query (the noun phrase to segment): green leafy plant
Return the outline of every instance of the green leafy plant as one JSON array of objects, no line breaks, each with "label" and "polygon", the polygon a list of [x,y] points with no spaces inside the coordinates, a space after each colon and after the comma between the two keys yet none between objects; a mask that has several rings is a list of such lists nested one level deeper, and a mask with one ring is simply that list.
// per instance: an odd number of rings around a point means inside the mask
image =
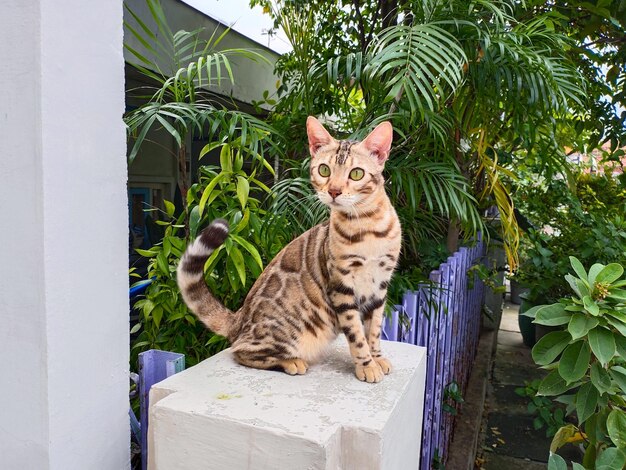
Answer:
[{"label": "green leafy plant", "polygon": [[437,449],[436,447],[433,457],[432,462],[432,466],[433,470],[445,470],[446,468],[445,464],[444,463],[445,459],[438,447]]},{"label": "green leafy plant", "polygon": [[565,416],[565,408],[563,404],[556,403],[547,397],[538,395],[538,390],[541,380],[537,379],[526,383],[524,387],[515,388],[515,393],[522,397],[528,398],[529,402],[527,406],[528,412],[535,415],[533,422],[533,426],[535,430],[546,428],[546,437],[551,437],[555,435],[558,430],[566,424],[564,420]]},{"label": "green leafy plant", "polygon": [[626,232],[624,186],[616,179],[606,176],[572,175],[573,181],[572,186],[563,180],[549,181],[531,172],[522,178],[514,195],[515,203],[529,224],[524,235],[520,255],[521,262],[513,277],[521,284],[530,289],[528,300],[536,304],[552,303],[568,293],[569,286],[564,278],[569,269],[568,254],[575,252],[583,264],[597,262],[608,264],[626,259]]},{"label": "green leafy plant", "polygon": [[[552,20],[511,1],[420,1],[412,2],[367,0],[359,2],[252,0],[251,4],[262,5],[284,31],[294,49],[277,63],[277,71],[283,78],[277,94],[281,97],[269,118],[287,136],[286,155],[295,159],[306,152],[306,141],[297,124],[308,114],[331,116],[335,135],[358,139],[381,120],[391,120],[395,131],[394,148],[385,169],[390,194],[405,228],[403,252],[414,260],[419,259],[419,241],[427,237],[446,241],[449,252],[457,250],[459,240],[484,230],[481,214],[483,208],[496,204],[500,209],[499,228],[511,264],[515,264],[519,233],[504,175],[512,174],[503,164],[518,164],[532,157],[540,161],[550,175],[563,169],[566,159],[554,130],[557,123],[570,124],[563,119],[573,106],[579,106],[584,87],[566,54],[571,45],[567,37],[554,31]],[[284,216],[294,220],[299,214]]]},{"label": "green leafy plant", "polygon": [[494,293],[501,294],[506,292],[506,286],[502,285],[498,276],[502,268],[494,267],[489,268],[483,264],[480,263],[473,265],[467,270],[467,274],[469,282],[469,289],[473,289],[475,278],[474,274],[484,283],[486,287],[492,289]]},{"label": "green leafy plant", "polygon": [[[232,144],[221,144],[220,167],[206,166],[200,168],[199,182],[191,186],[187,195],[187,203],[190,213],[188,238],[185,233],[182,214],[176,218],[174,204],[166,202],[167,221],[159,221],[165,228],[165,235],[160,242],[148,250],[136,250],[142,255],[150,258],[147,275],[154,280],[145,293],[145,297],[134,305],[140,312],[140,320],[132,332],[140,332],[132,346],[133,356],[146,349],[154,348],[186,353],[188,364],[192,365],[227,346],[226,339],[213,334],[200,324],[183,302],[176,281],[176,269],[188,242],[194,238],[201,229],[218,217],[227,219],[231,227],[231,232],[225,243],[210,256],[204,268],[206,281],[214,295],[231,309],[237,309],[266,264],[289,240],[281,237],[279,231],[269,242],[261,236],[262,219],[267,215],[262,205],[270,189],[258,179],[258,173],[265,168],[265,162],[260,158],[245,162],[241,149]],[[209,144],[203,153],[215,147]]]},{"label": "green leafy plant", "polygon": [[[181,297],[176,282],[176,269],[187,244],[212,220],[219,217],[227,219],[231,226],[231,234],[224,244],[213,253],[205,267],[206,281],[213,293],[231,309],[237,309],[265,264],[290,240],[282,219],[266,214],[270,190],[264,182],[273,177],[273,168],[265,158],[270,149],[274,158],[283,155],[276,143],[281,134],[259,118],[225,106],[228,100],[214,92],[235,82],[230,59],[254,60],[262,65],[268,61],[256,51],[244,49],[224,49],[221,42],[230,30],[219,27],[212,32],[204,29],[172,31],[159,0],[146,0],[148,15],[141,17],[126,6],[129,17],[124,25],[127,33],[125,47],[132,57],[130,65],[142,78],[142,86],[129,90],[128,97],[131,109],[124,117],[129,137],[129,166],[146,146],[159,144],[150,140],[155,133],[169,135],[174,143],[172,155],[177,163],[178,192],[182,203],[178,207],[166,200],[163,208],[150,208],[160,214],[155,222],[162,230],[162,236],[150,249],[136,251],[150,260],[146,274],[153,282],[134,306],[139,313],[139,322],[130,330],[133,334],[131,364],[135,366],[138,353],[151,347],[184,353],[191,365],[226,347],[226,340],[207,331],[188,310]],[[196,174],[189,175],[187,167],[188,145],[192,138],[210,142],[200,153],[199,160],[210,152],[220,152],[219,166],[201,166]],[[270,218],[274,222],[269,230],[263,230],[262,220]],[[150,158],[148,152],[140,158]]]},{"label": "green leafy plant", "polygon": [[458,413],[457,409],[464,401],[463,395],[457,382],[453,381],[445,387],[444,392],[444,401],[442,409],[446,413],[456,416]]},{"label": "green leafy plant", "polygon": [[[147,144],[156,144],[149,139],[151,132],[166,132],[174,140],[176,149],[171,155],[176,159],[178,170],[178,189],[184,201],[187,195],[190,177],[187,172],[187,147],[190,137],[200,137],[205,140],[224,143],[240,139],[241,150],[262,156],[268,148],[273,148],[274,154],[281,155],[281,149],[276,147],[272,137],[278,133],[263,121],[249,114],[225,107],[225,101],[213,91],[226,84],[235,84],[230,59],[245,59],[269,64],[267,58],[253,50],[239,48],[233,49],[222,49],[220,44],[230,29],[207,31],[203,27],[192,31],[172,31],[159,0],[145,0],[151,18],[142,18],[126,5],[130,18],[124,24],[128,36],[124,46],[134,59],[130,64],[148,84],[128,91],[128,99],[138,105],[123,116],[128,132],[130,147],[128,161],[131,166],[140,149]],[[188,227],[189,219],[186,211],[184,222]]]},{"label": "green leafy plant", "polygon": [[[582,464],[587,469],[622,469],[626,464],[626,293],[623,267],[616,263],[605,265],[596,263],[587,271],[576,257],[569,257],[575,275],[567,274],[566,280],[574,294],[553,304],[537,306],[526,312],[538,324],[549,326],[562,326],[562,330],[549,333],[534,346],[532,353],[534,362],[550,371],[538,386],[538,396],[557,396],[556,401],[565,404],[567,414],[576,413],[577,424],[568,424],[558,430],[553,440],[551,448],[552,453],[567,442],[582,443],[586,449]],[[551,469],[566,468],[560,457],[551,456]]]}]

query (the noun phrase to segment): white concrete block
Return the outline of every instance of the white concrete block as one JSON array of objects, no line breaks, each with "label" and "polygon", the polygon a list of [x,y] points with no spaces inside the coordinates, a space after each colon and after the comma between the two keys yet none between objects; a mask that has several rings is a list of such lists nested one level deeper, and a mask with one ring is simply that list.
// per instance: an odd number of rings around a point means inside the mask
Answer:
[{"label": "white concrete block", "polygon": [[356,379],[345,338],[340,337],[329,350],[328,355],[301,377],[276,372],[257,370],[237,365],[227,350],[154,386],[150,392],[149,465],[150,470],[203,469],[305,470],[330,469],[352,470],[385,469],[392,470],[417,469],[419,463],[426,370],[426,349],[397,342],[384,342],[382,349],[394,366],[393,372],[377,384],[362,383]]}]

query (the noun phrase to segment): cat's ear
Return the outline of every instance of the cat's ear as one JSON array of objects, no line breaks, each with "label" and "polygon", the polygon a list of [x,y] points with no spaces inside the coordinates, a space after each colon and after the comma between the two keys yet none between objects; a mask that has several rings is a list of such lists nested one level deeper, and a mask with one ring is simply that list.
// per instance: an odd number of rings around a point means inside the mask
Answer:
[{"label": "cat's ear", "polygon": [[386,121],[378,125],[360,144],[373,156],[376,157],[378,164],[383,165],[389,156],[389,154],[393,137],[393,129],[390,122]]},{"label": "cat's ear", "polygon": [[306,123],[310,153],[313,158],[320,148],[333,142],[333,138],[319,121],[314,116],[308,116]]}]

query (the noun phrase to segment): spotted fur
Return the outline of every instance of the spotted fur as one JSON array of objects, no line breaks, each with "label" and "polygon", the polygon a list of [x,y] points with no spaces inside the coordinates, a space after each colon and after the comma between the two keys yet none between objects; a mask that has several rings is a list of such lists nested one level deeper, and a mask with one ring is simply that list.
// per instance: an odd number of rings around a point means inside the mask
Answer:
[{"label": "spotted fur", "polygon": [[[389,123],[380,124],[363,142],[334,140],[315,118],[309,117],[307,126],[311,155],[311,182],[321,201],[331,207],[330,219],[306,232],[286,246],[266,268],[250,291],[242,307],[236,312],[229,311],[213,297],[205,284],[203,270],[206,260],[227,236],[227,223],[222,220],[215,220],[189,247],[178,268],[178,282],[185,301],[192,311],[213,331],[229,338],[234,358],[243,365],[264,369],[280,370],[293,375],[306,373],[310,363],[318,359],[332,340],[342,332],[347,339],[358,379],[369,382],[379,382],[391,369],[391,364],[382,354],[380,347],[381,326],[387,288],[400,253],[401,231],[399,220],[385,192],[382,171],[390,150],[392,131]],[[363,170],[363,178],[355,181],[349,177],[355,167]],[[319,172],[320,164],[330,167],[330,175],[325,177]]]}]

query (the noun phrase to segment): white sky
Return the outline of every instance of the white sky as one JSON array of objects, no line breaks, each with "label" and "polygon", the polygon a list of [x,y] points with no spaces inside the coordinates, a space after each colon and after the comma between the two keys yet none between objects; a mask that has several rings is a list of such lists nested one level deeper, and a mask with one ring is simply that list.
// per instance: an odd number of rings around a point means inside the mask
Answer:
[{"label": "white sky", "polygon": [[265,32],[273,27],[272,19],[263,12],[261,7],[257,6],[252,10],[249,5],[249,0],[182,0],[186,3],[229,26],[236,31],[281,54],[291,51],[291,46],[280,29],[275,36],[271,37]]}]

